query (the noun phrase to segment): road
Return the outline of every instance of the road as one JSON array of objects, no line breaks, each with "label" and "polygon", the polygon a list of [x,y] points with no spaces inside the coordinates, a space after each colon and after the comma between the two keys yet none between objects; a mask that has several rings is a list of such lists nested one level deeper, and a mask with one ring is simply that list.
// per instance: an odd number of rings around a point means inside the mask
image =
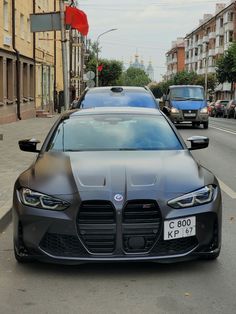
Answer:
[{"label": "road", "polygon": [[12,250],[12,226],[8,227],[0,237],[0,313],[32,313],[37,314],[50,313],[104,313],[159,313],[226,313],[235,313],[236,303],[236,269],[235,265],[236,257],[235,245],[236,241],[236,169],[235,165],[236,147],[236,120],[231,120],[211,118],[209,130],[186,127],[178,128],[185,140],[192,135],[207,135],[210,139],[210,145],[208,149],[200,150],[193,153],[196,159],[215,173],[221,183],[223,191],[223,242],[222,253],[217,261],[195,261],[186,263],[166,264],[139,263],[135,264],[108,264],[72,266],[63,266],[37,263],[25,265],[20,265],[15,262]]}]

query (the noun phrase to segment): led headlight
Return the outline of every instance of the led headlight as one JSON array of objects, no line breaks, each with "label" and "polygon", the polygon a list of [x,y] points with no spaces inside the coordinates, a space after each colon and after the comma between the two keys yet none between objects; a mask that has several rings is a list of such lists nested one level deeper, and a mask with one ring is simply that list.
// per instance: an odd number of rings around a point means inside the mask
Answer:
[{"label": "led headlight", "polygon": [[208,113],[208,111],[207,107],[205,107],[201,109],[200,112],[200,113],[204,113],[204,114]]},{"label": "led headlight", "polygon": [[172,200],[168,201],[168,205],[172,207],[173,208],[177,209],[202,205],[210,202],[213,200],[216,189],[213,185],[209,185],[190,193],[181,196]]},{"label": "led headlight", "polygon": [[179,113],[179,110],[173,107],[172,109],[171,107],[171,113]]},{"label": "led headlight", "polygon": [[61,211],[66,209],[69,205],[69,203],[65,201],[34,191],[31,190],[27,188],[22,188],[22,189],[18,191],[20,196],[21,202],[25,205],[29,206],[43,209]]}]

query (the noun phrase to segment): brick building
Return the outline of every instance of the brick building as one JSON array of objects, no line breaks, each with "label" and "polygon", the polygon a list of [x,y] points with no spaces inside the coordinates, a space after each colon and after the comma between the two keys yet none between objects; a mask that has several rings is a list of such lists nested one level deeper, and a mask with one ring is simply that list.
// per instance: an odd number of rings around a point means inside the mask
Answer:
[{"label": "brick building", "polygon": [[166,77],[168,80],[172,76],[179,72],[184,70],[185,68],[185,47],[184,38],[177,38],[177,40],[172,42],[172,46],[170,50],[166,53],[166,60],[167,70]]}]

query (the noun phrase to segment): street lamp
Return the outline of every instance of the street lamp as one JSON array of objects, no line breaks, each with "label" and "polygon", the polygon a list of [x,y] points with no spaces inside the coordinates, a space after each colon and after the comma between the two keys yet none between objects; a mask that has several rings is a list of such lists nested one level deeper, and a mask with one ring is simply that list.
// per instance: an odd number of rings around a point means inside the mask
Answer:
[{"label": "street lamp", "polygon": [[98,53],[99,47],[98,49],[99,42],[99,38],[104,35],[110,32],[117,30],[116,28],[112,28],[114,29],[110,29],[98,35],[96,42],[97,51],[96,58],[96,84],[97,88],[99,86],[98,73]]}]

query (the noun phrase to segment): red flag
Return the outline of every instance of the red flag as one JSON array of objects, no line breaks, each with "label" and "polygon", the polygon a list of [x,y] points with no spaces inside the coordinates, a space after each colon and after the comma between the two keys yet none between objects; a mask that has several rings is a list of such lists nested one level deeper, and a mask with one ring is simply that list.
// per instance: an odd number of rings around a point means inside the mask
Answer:
[{"label": "red flag", "polygon": [[71,25],[71,28],[76,29],[83,35],[86,36],[88,33],[89,27],[87,19],[87,15],[81,10],[78,9],[74,7],[66,7],[65,16],[65,24]]},{"label": "red flag", "polygon": [[99,65],[97,68],[99,73],[100,72],[101,72],[103,68],[103,64]]}]

